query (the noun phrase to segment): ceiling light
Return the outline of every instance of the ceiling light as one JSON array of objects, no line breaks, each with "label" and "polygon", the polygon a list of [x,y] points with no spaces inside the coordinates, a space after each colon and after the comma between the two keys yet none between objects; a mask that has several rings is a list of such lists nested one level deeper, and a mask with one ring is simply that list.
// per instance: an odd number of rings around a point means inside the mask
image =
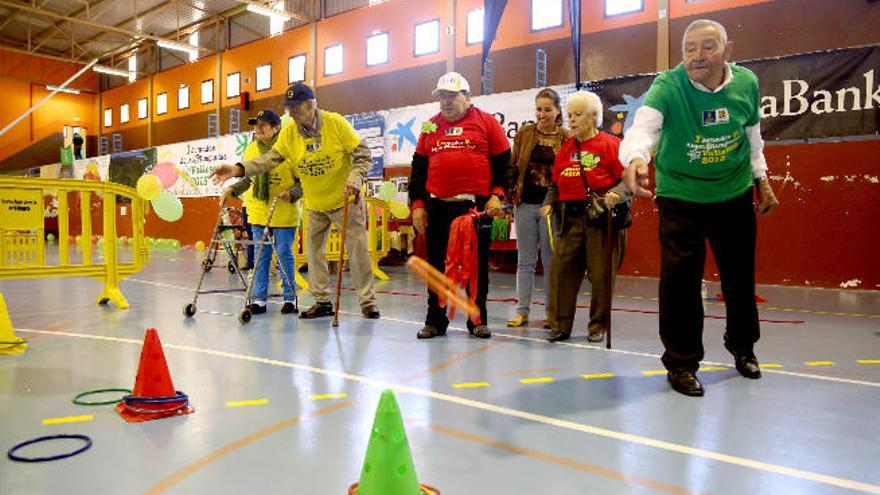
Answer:
[{"label": "ceiling light", "polygon": [[47,85],[46,88],[51,91],[64,92],[64,93],[75,94],[80,94],[80,90],[65,87],[61,87],[52,85]]},{"label": "ceiling light", "polygon": [[129,71],[123,70],[101,65],[96,65],[93,67],[93,71],[105,74],[128,78],[130,74]]},{"label": "ceiling light", "polygon": [[289,21],[291,17],[286,11],[275,9],[252,3],[248,3],[246,9],[247,11],[269,17],[274,17],[284,19],[285,21]]}]

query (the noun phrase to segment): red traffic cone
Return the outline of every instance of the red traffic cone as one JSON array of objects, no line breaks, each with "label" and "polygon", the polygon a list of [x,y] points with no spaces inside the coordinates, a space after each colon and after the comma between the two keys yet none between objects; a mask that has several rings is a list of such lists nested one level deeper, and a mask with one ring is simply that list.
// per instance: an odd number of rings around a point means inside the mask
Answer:
[{"label": "red traffic cone", "polygon": [[132,394],[124,398],[116,407],[117,412],[128,422],[140,422],[172,416],[191,413],[195,410],[190,406],[186,394],[175,390],[158,334],[155,328],[151,328],[146,331],[135,384]]}]

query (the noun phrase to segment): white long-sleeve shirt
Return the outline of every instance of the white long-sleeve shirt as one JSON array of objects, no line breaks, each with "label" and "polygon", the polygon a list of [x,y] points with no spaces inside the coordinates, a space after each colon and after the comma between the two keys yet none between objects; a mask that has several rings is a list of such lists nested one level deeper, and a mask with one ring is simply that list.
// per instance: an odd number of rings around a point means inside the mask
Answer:
[{"label": "white long-sleeve shirt", "polygon": [[[650,162],[651,153],[659,141],[664,119],[663,114],[655,109],[643,104],[636,112],[633,124],[626,133],[619,149],[619,158],[624,167],[627,167],[634,158],[641,158],[646,164]],[[766,177],[768,167],[763,153],[764,143],[760,129],[760,122],[752,126],[744,127],[751,147],[750,158],[752,177],[757,179]],[[725,77],[721,85],[713,91],[698,82],[690,80],[691,84],[698,90],[709,93],[718,93],[732,81],[732,74],[729,66],[725,65]]]}]

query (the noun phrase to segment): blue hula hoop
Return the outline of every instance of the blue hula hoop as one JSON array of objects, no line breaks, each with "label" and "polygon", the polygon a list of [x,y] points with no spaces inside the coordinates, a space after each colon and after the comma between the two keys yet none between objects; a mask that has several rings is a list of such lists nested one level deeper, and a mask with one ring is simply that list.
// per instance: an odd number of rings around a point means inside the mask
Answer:
[{"label": "blue hula hoop", "polygon": [[[91,448],[92,444],[91,438],[85,435],[77,434],[59,434],[40,437],[20,443],[15,446],[8,451],[7,455],[10,460],[18,462],[45,462],[59,460],[71,457],[79,454]],[[30,445],[58,439],[68,439],[81,440],[85,442],[83,446],[72,452],[43,457],[25,457],[14,454],[16,451]]]}]

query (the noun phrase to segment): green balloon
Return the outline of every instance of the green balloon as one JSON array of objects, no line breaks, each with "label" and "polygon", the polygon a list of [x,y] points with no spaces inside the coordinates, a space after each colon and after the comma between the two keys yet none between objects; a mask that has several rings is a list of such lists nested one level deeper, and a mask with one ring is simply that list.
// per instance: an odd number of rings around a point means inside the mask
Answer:
[{"label": "green balloon", "polygon": [[55,239],[55,235],[51,233],[47,234],[46,238],[48,242],[54,242]]},{"label": "green balloon", "polygon": [[152,206],[156,214],[163,220],[169,222],[174,222],[180,219],[183,214],[183,206],[179,198],[163,191],[159,196],[151,201]]},{"label": "green balloon", "polygon": [[389,181],[385,181],[380,185],[378,197],[383,201],[388,202],[396,196],[397,191],[396,187],[394,183]]}]

